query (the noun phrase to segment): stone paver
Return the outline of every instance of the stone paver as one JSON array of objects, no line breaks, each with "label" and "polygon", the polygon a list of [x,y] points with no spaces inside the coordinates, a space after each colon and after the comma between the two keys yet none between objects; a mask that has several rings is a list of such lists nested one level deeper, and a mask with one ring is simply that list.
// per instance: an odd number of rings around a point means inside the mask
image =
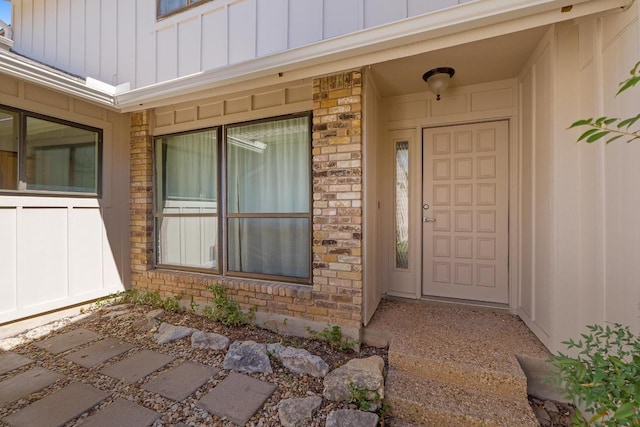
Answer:
[{"label": "stone paver", "polygon": [[103,374],[123,381],[127,383],[132,384],[138,381],[144,377],[161,368],[175,359],[174,356],[148,350],[144,350],[130,357],[112,365],[106,367],[99,372]]},{"label": "stone paver", "polygon": [[135,346],[129,343],[124,342],[115,338],[107,338],[70,354],[64,357],[84,367],[89,368],[95,366],[129,350]]},{"label": "stone paver", "polygon": [[10,416],[4,418],[3,421],[13,427],[57,427],[63,425],[95,406],[107,397],[109,393],[97,389],[89,385],[80,383],[72,383],[62,389],[57,391],[50,395],[29,405]]},{"label": "stone paver", "polygon": [[82,328],[52,337],[36,343],[33,345],[46,350],[53,354],[58,354],[78,346],[82,345],[100,338],[100,335],[92,331]]},{"label": "stone paver", "polygon": [[0,355],[0,375],[2,375],[13,370],[29,364],[33,362],[33,360],[16,353],[12,352],[5,352]]},{"label": "stone paver", "polygon": [[226,418],[240,426],[244,426],[248,421],[260,408],[276,389],[276,385],[255,379],[246,375],[233,372],[217,386],[199,401],[198,406],[217,416]]},{"label": "stone paver", "polygon": [[39,367],[34,368],[19,374],[0,382],[0,406],[10,403],[27,396],[32,393],[40,390],[52,384],[58,380],[64,378],[64,376],[55,372]]},{"label": "stone paver", "polygon": [[176,401],[182,401],[219,372],[219,369],[193,362],[188,361],[163,373],[143,386],[145,390],[157,393],[163,396]]},{"label": "stone paver", "polygon": [[151,425],[156,419],[160,417],[160,414],[152,410],[139,405],[122,398],[118,398],[117,400],[95,414],[87,418],[85,422],[80,425],[83,427],[143,427]]}]

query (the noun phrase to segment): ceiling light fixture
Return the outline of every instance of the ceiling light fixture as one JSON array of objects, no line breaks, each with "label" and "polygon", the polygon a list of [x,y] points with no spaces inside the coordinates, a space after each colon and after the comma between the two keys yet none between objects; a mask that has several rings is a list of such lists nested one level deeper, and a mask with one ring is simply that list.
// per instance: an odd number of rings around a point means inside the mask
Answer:
[{"label": "ceiling light fixture", "polygon": [[423,79],[428,85],[430,91],[436,95],[436,100],[440,100],[442,94],[447,88],[451,79],[455,73],[455,69],[448,67],[439,67],[430,70],[423,75]]}]

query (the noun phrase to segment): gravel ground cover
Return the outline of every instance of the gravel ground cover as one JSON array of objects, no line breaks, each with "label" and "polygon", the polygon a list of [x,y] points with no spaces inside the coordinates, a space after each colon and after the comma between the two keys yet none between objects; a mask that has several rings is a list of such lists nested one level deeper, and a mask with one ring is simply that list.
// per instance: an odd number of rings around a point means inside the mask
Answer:
[{"label": "gravel ground cover", "polygon": [[[29,404],[73,382],[82,382],[111,393],[107,399],[80,417],[68,423],[65,427],[78,426],[89,416],[119,398],[123,398],[163,414],[152,426],[233,426],[231,422],[212,415],[197,407],[197,402],[228,375],[229,371],[221,370],[219,374],[182,401],[177,402],[143,389],[142,385],[165,371],[187,360],[221,368],[226,352],[192,348],[189,337],[165,344],[157,344],[154,338],[155,330],[146,331],[135,328],[135,323],[144,318],[150,307],[129,305],[124,314],[116,315],[113,308],[104,308],[75,319],[66,319],[0,341],[0,349],[14,352],[33,359],[34,363],[0,376],[1,381],[37,366],[63,374],[65,378],[38,392],[0,408],[0,426],[6,426],[1,419],[23,408]],[[227,327],[198,315],[167,313],[162,320],[174,325],[186,326],[206,332],[214,332],[228,337],[230,342],[251,340],[262,343],[275,343],[307,349],[311,353],[322,357],[332,370],[343,364],[350,359],[378,355],[387,362],[387,350],[362,345],[360,351],[339,352],[323,341],[284,336],[256,327]],[[113,337],[134,344],[134,348],[107,361],[87,369],[63,357],[83,346],[55,355],[35,346],[34,342],[78,328],[86,328],[99,334],[103,337]],[[293,374],[281,366],[272,358],[273,374],[248,374],[257,379],[275,384],[277,389],[264,405],[251,419],[247,426],[280,426],[277,405],[282,399],[313,396],[322,396],[323,380],[306,375]],[[134,384],[129,384],[99,373],[102,368],[130,356],[141,349],[153,350],[175,356],[175,360],[157,372]],[[310,426],[324,426],[328,415],[332,410],[349,408],[356,409],[353,404],[331,402],[325,399]]]}]

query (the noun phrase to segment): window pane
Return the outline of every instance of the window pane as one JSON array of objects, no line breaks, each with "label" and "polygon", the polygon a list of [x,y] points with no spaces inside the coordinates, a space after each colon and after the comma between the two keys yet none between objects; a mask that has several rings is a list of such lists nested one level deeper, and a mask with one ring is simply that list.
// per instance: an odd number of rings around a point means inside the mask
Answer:
[{"label": "window pane", "polygon": [[99,137],[98,132],[82,129],[31,117],[27,117],[26,146],[26,181],[27,189],[73,192],[98,193],[98,147]]},{"label": "window pane", "polygon": [[308,218],[228,218],[229,228],[228,245],[229,249],[228,260],[228,267],[230,271],[305,278],[309,278],[310,223]]},{"label": "window pane", "polygon": [[156,144],[156,180],[158,212],[166,212],[165,208],[188,210],[194,208],[201,208],[217,212],[217,131],[208,131],[202,133],[174,136],[158,140]]},{"label": "window pane", "polygon": [[163,15],[186,6],[187,4],[187,0],[159,0],[158,5],[158,15]]},{"label": "window pane", "polygon": [[218,217],[165,217],[157,219],[158,241],[157,251],[159,264],[198,268],[217,269],[218,265],[218,250],[217,246],[218,238]]},{"label": "window pane", "polygon": [[309,188],[310,162],[309,117],[303,117],[235,127],[227,129],[227,167],[228,211],[232,213],[308,213],[310,203]]},{"label": "window pane", "polygon": [[0,110],[0,189],[5,189],[14,190],[18,189],[18,113]]},{"label": "window pane", "polygon": [[408,164],[409,146],[408,141],[401,141],[396,143],[396,153],[395,166],[396,174],[395,191],[396,217],[395,221],[396,235],[396,268],[403,269],[408,269],[409,265],[409,249],[408,238],[409,234],[408,223],[408,218],[409,182],[408,178],[409,168]]}]

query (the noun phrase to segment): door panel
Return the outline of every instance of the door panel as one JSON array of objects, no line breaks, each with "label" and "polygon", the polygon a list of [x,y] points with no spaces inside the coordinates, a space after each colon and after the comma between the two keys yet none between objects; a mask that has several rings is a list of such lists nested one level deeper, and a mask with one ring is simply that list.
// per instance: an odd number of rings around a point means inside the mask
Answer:
[{"label": "door panel", "polygon": [[424,295],[508,304],[508,121],[423,129],[423,269],[422,290]]}]

